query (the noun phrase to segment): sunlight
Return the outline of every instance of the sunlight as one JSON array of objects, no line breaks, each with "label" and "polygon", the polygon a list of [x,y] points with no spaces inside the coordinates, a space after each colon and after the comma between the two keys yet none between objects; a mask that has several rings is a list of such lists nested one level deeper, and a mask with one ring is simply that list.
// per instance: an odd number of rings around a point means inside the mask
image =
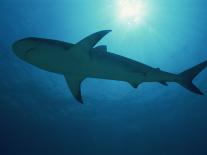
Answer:
[{"label": "sunlight", "polygon": [[117,14],[119,22],[130,25],[134,25],[141,24],[144,20],[144,18],[146,14],[146,7],[143,1],[139,0],[117,0]]}]

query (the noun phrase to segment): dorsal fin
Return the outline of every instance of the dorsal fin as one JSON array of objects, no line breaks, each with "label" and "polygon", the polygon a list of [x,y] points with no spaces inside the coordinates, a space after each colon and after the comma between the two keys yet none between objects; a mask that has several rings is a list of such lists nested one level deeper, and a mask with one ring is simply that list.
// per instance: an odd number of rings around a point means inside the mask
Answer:
[{"label": "dorsal fin", "polygon": [[90,58],[90,52],[93,47],[107,34],[112,31],[110,30],[102,30],[104,31],[100,31],[92,34],[86,37],[80,41],[68,50],[73,53],[76,53],[77,56],[83,60],[86,60]]},{"label": "dorsal fin", "polygon": [[95,49],[100,51],[107,52],[107,46],[105,45],[101,45],[96,47],[95,48]]},{"label": "dorsal fin", "polygon": [[104,36],[110,32],[112,31],[110,30],[102,30],[104,31],[100,31],[92,34],[86,37],[77,43],[75,46],[80,46],[84,48],[84,50],[88,51],[96,45]]}]

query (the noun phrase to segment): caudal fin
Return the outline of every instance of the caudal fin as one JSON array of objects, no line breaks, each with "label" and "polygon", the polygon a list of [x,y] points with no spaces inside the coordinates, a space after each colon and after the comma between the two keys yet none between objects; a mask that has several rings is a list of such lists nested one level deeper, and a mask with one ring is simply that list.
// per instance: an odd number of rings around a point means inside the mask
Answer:
[{"label": "caudal fin", "polygon": [[195,86],[192,82],[195,77],[206,67],[207,67],[207,61],[205,61],[201,63],[183,72],[179,74],[178,73],[179,79],[177,82],[182,86],[192,92],[200,95],[204,95],[204,93],[202,93],[200,89]]}]

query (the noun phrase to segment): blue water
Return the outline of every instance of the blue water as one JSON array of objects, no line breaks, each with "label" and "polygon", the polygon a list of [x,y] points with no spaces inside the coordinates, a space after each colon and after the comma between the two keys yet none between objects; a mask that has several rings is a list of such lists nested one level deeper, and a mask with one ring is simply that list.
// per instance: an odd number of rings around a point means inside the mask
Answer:
[{"label": "blue water", "polygon": [[[167,155],[207,155],[207,96],[199,96],[191,93],[175,83],[170,83],[168,87],[155,83],[142,83],[138,89],[134,89],[128,84],[123,82],[95,79],[86,79],[82,84],[82,94],[85,104],[81,105],[72,96],[62,75],[41,70],[18,59],[11,50],[12,43],[21,38],[33,36],[61,40],[74,43],[94,32],[105,29],[113,29],[112,33],[106,36],[99,44],[106,44],[109,51],[173,73],[178,73],[207,59],[207,0],[144,0],[148,13],[142,24],[132,25],[121,23],[117,20],[116,0],[0,0],[0,155],[6,155],[14,154],[19,155],[37,154],[80,155]],[[193,81],[201,90],[207,94],[207,68]]]}]

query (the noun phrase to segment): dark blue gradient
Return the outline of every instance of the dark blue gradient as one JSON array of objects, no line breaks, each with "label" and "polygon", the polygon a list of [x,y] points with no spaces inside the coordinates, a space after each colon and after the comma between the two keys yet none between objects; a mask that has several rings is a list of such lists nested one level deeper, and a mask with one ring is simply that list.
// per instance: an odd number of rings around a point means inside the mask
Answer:
[{"label": "dark blue gradient", "polygon": [[[68,88],[63,76],[41,70],[22,61],[15,56],[11,48],[12,42],[25,37],[41,37],[62,40],[74,43],[94,32],[105,29],[112,29],[113,31],[99,43],[108,45],[108,50],[169,72],[179,73],[207,59],[207,0],[145,0],[149,9],[149,13],[143,24],[131,27],[117,22],[116,0],[12,0],[0,0],[0,7],[0,155],[44,155],[48,154],[61,155],[167,155],[207,155],[207,96],[201,96],[193,94],[175,83],[170,83],[167,87],[157,83],[145,83],[140,85],[138,89],[133,89],[128,83],[95,79],[86,79],[82,84],[82,93],[85,104],[82,105],[75,101]],[[207,68],[193,82],[207,95]]]}]

